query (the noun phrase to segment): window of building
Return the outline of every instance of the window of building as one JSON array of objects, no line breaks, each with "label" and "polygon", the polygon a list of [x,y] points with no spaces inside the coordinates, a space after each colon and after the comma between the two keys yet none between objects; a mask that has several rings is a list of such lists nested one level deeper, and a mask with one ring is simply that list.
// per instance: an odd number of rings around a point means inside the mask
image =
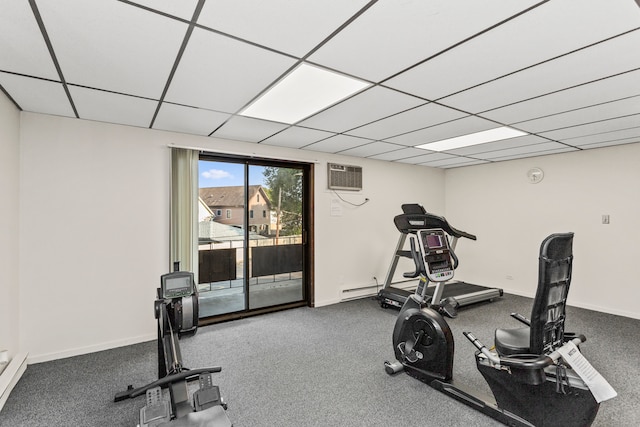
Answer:
[{"label": "window of building", "polygon": [[227,209],[226,212],[226,218],[228,219],[232,218],[232,213],[230,212],[233,212],[229,209]]},{"label": "window of building", "polygon": [[251,210],[249,212],[249,218],[253,219],[254,217],[254,212],[255,211]]}]

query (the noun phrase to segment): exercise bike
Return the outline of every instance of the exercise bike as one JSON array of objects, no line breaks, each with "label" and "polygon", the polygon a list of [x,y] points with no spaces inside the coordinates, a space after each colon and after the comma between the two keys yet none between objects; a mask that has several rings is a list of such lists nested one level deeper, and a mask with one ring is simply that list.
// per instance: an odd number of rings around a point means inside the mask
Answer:
[{"label": "exercise bike", "polygon": [[[454,274],[442,276],[442,280],[438,281],[431,296],[429,296],[429,280],[422,270],[419,266],[421,264],[419,252],[416,250],[415,241],[412,236],[409,241],[413,260],[416,267],[413,272],[407,272],[403,273],[403,278],[418,278],[418,284],[415,293],[415,301],[420,301],[421,307],[428,307],[437,311],[441,314],[448,317],[453,318],[457,317],[459,305],[458,301],[453,297],[443,298],[443,282],[451,279]],[[457,264],[457,257],[455,261]],[[409,304],[413,307],[415,305]]]},{"label": "exercise bike", "polygon": [[[227,406],[220,394],[219,387],[214,385],[211,374],[222,371],[220,367],[189,369],[183,365],[179,342],[180,337],[193,335],[197,332],[198,312],[198,296],[192,272],[179,271],[179,263],[174,263],[174,272],[161,276],[161,286],[157,290],[158,297],[154,304],[158,336],[158,380],[144,386],[135,388],[130,384],[126,390],[115,395],[114,402],[146,395],[146,404],[140,411],[138,427],[183,427],[194,426],[231,427],[232,425],[225,412]],[[189,398],[188,382],[199,381],[199,389],[193,393],[193,405]],[[163,396],[162,388],[169,388],[169,399]]]},{"label": "exercise bike", "polygon": [[[497,329],[495,333],[495,352],[488,349],[468,331],[462,333],[478,349],[475,353],[476,365],[490,387],[493,397],[483,396],[453,380],[454,340],[449,326],[440,313],[423,305],[424,291],[419,289],[406,301],[399,314],[393,332],[393,344],[396,362],[385,362],[385,371],[391,375],[402,371],[465,404],[509,426],[590,426],[599,410],[599,402],[615,396],[615,392],[604,379],[598,384],[587,377],[588,387],[577,361],[592,369],[580,353],[578,346],[587,339],[582,335],[564,332],[566,298],[571,280],[573,233],[550,235],[541,244],[539,263],[539,282],[530,321],[518,314],[511,315],[528,326],[516,329]],[[444,231],[440,229],[418,231],[419,253],[412,244],[416,268],[425,279],[443,287],[443,282],[452,279],[459,260],[449,246]],[[573,369],[567,359],[574,363]]]}]

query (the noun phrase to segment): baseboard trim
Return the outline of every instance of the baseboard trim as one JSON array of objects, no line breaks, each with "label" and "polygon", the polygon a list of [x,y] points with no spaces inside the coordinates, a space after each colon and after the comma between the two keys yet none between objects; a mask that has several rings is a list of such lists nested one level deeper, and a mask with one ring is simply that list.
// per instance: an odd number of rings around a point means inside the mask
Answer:
[{"label": "baseboard trim", "polygon": [[40,363],[60,359],[87,354],[112,349],[129,345],[138,344],[144,342],[156,340],[157,336],[153,334],[134,337],[131,337],[126,339],[107,342],[84,347],[79,347],[62,351],[36,355],[29,357],[28,362],[30,364]]},{"label": "baseboard trim", "polygon": [[[567,305],[571,307],[581,308],[598,312],[620,316],[635,319],[640,319],[640,313],[614,309],[591,304],[573,300],[571,298],[571,291],[567,303]],[[529,293],[525,293],[504,288],[504,292],[507,293],[525,297],[533,299],[535,295]]]},{"label": "baseboard trim", "polygon": [[314,308],[317,308],[330,305],[336,304],[342,302],[340,298],[336,298],[334,299],[320,300],[316,300],[315,303]]},{"label": "baseboard trim", "polygon": [[19,353],[13,357],[11,361],[0,376],[0,411],[1,411],[11,392],[25,371],[27,366],[27,361],[28,353]]},{"label": "baseboard trim", "polygon": [[636,312],[631,312],[620,310],[613,309],[585,303],[572,301],[571,301],[569,297],[568,305],[571,306],[590,310],[613,315],[635,319],[640,319],[640,313]]}]

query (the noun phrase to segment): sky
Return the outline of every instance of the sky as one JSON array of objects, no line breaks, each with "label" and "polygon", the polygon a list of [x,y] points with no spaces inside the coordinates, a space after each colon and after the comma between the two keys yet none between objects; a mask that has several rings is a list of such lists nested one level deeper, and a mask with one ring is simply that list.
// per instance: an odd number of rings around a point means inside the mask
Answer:
[{"label": "sky", "polygon": [[[207,187],[230,186],[242,186],[244,183],[244,164],[238,163],[234,163],[207,161],[200,160],[199,163],[199,188]],[[263,173],[264,167],[251,165],[249,168],[249,185],[264,185],[263,180]]]}]

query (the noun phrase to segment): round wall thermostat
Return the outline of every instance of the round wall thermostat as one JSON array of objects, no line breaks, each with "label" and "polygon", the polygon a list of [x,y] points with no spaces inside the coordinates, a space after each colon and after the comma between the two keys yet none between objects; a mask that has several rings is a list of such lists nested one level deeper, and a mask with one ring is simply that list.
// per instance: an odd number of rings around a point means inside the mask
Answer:
[{"label": "round wall thermostat", "polygon": [[528,169],[527,176],[530,183],[534,184],[538,183],[543,180],[544,176],[544,172],[539,168],[534,168]]}]

